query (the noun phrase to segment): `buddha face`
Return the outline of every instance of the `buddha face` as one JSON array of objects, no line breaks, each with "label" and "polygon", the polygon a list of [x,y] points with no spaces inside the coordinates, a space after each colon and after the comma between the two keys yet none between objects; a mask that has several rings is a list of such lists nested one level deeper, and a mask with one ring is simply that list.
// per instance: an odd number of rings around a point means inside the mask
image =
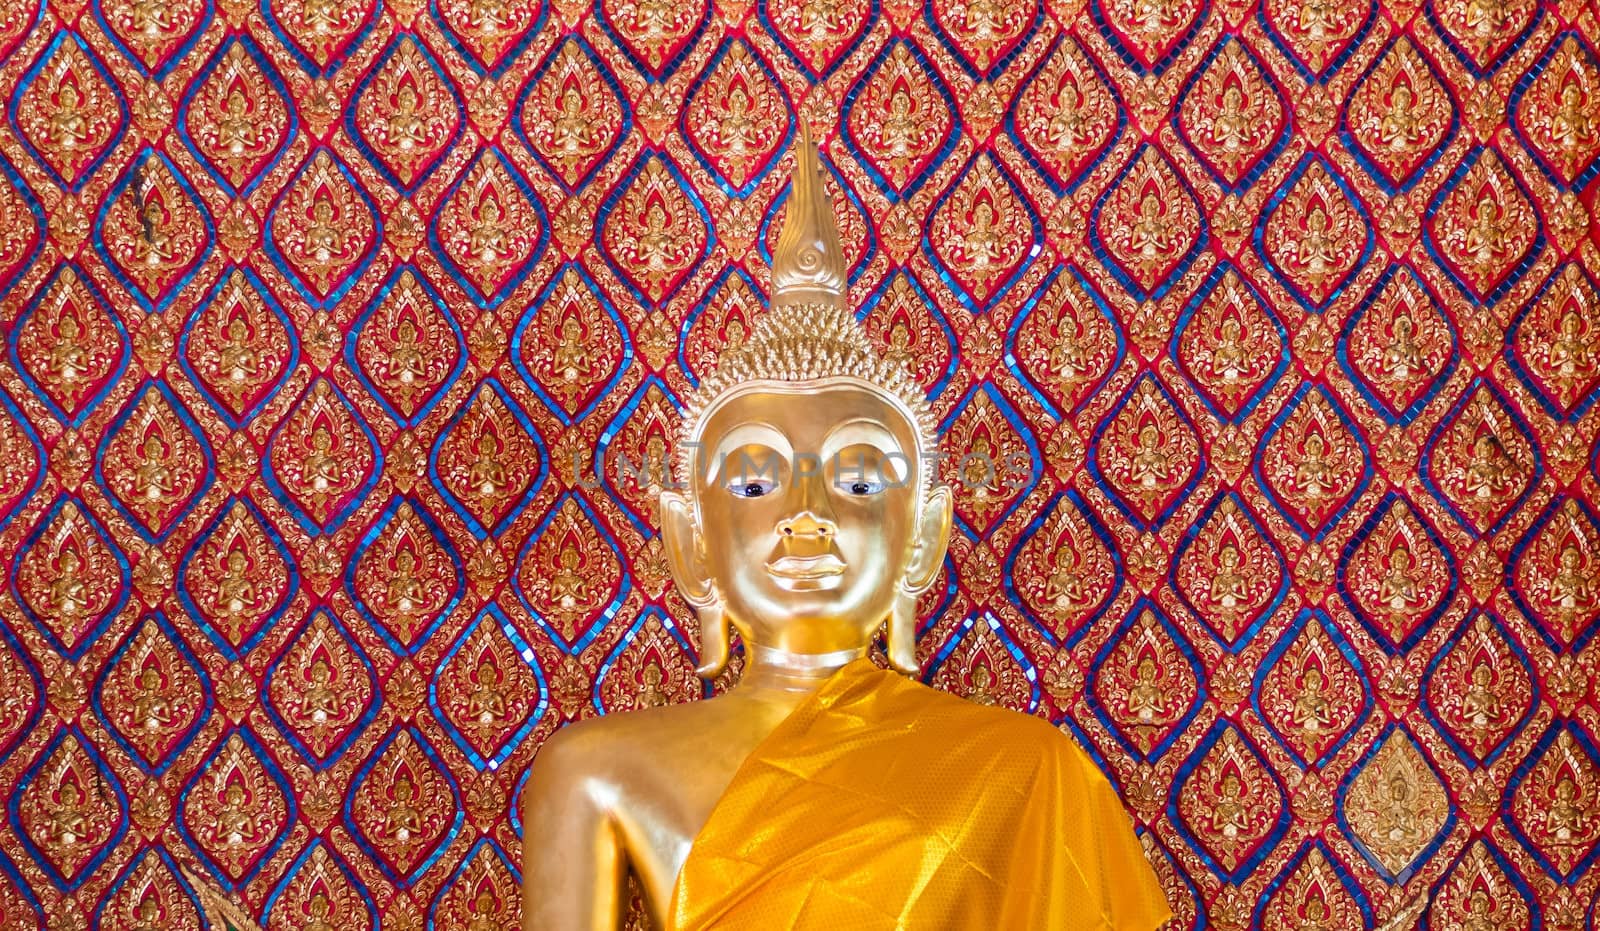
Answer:
[{"label": "buddha face", "polygon": [[913,596],[933,584],[948,542],[952,510],[948,489],[935,489],[924,498],[916,427],[899,405],[879,389],[847,377],[804,382],[753,381],[730,391],[704,417],[687,495],[667,491],[662,498],[667,553],[680,589],[693,604],[713,597],[747,642],[799,653],[819,654],[865,647],[894,606],[897,594]]}]

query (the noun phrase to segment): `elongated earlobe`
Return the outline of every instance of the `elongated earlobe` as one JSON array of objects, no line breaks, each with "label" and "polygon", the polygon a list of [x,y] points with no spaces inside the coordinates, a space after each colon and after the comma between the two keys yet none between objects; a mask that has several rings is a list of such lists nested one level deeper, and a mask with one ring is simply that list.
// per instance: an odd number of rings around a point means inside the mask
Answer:
[{"label": "elongated earlobe", "polygon": [[896,669],[908,675],[918,675],[921,671],[916,649],[918,619],[917,604],[919,596],[933,585],[937,578],[947,551],[953,518],[953,498],[948,486],[938,486],[930,492],[920,515],[912,551],[904,579],[897,585],[895,597],[887,624],[887,647],[890,664]]},{"label": "elongated earlobe", "polygon": [[893,668],[907,675],[916,676],[920,674],[921,668],[916,652],[917,604],[917,595],[902,586],[897,586],[886,633],[888,659]]},{"label": "elongated earlobe", "polygon": [[729,655],[729,633],[721,596],[706,570],[704,554],[704,540],[699,531],[693,507],[688,498],[676,491],[663,491],[660,497],[660,511],[664,552],[675,583],[684,599],[695,611],[700,621],[700,662],[696,673],[705,678],[715,677],[726,665]]},{"label": "elongated earlobe", "polygon": [[696,669],[696,674],[705,679],[715,678],[726,666],[729,658],[730,644],[729,626],[722,608],[722,600],[713,590],[713,597],[702,605],[694,605],[700,624],[699,646],[700,662]]}]

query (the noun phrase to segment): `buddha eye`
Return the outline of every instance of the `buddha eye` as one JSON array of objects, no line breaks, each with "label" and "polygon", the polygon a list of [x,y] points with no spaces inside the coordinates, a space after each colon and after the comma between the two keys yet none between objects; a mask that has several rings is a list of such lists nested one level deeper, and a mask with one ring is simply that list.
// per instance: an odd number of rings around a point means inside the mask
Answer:
[{"label": "buddha eye", "polygon": [[754,478],[750,479],[736,479],[728,484],[727,488],[734,496],[744,498],[757,498],[771,493],[776,488],[776,483],[770,479],[762,478]]},{"label": "buddha eye", "polygon": [[859,478],[853,478],[849,480],[841,480],[837,483],[840,488],[852,496],[868,496],[876,494],[883,490],[884,484],[880,481],[876,481]]}]

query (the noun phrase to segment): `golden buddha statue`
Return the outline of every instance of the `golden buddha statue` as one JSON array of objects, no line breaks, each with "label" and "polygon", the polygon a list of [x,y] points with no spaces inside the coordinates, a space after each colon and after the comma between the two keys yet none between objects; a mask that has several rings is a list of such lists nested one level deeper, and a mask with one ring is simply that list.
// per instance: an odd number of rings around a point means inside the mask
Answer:
[{"label": "golden buddha statue", "polygon": [[[797,148],[792,206],[774,253],[771,307],[687,400],[675,463],[679,488],[660,494],[662,539],[676,585],[700,619],[700,676],[715,677],[729,661],[731,624],[744,644],[743,674],[731,689],[712,699],[586,719],[560,730],[539,750],[524,798],[523,931],[613,931],[620,928],[628,906],[627,874],[635,875],[652,927],[669,931],[1060,929],[1154,929],[1171,914],[1119,799],[1085,752],[1045,720],[936,691],[917,681],[916,603],[939,575],[952,526],[952,495],[931,473],[937,426],[919,384],[879,354],[845,302],[845,264],[814,146],[804,131]],[[885,625],[889,671],[873,663],[868,650]]]}]

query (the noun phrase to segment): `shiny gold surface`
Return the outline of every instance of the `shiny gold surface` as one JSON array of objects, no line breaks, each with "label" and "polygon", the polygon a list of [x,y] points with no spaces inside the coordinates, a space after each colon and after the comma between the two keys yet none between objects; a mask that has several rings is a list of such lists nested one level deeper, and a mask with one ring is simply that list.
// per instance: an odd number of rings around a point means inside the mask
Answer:
[{"label": "shiny gold surface", "polygon": [[[934,444],[931,415],[914,383],[879,358],[844,303],[842,255],[808,136],[798,148],[796,195],[774,259],[774,304],[739,351],[724,358],[688,405],[677,470],[685,488],[661,494],[663,540],[675,583],[701,619],[701,675],[713,676],[726,664],[730,624],[746,647],[744,671],[736,687],[711,700],[586,720],[556,733],[539,752],[524,796],[523,931],[612,931],[626,910],[626,872],[637,874],[651,921],[662,929],[719,927],[713,849],[759,837],[774,840],[764,785],[745,768],[755,752],[768,761],[783,759],[793,745],[772,735],[808,722],[839,722],[829,707],[878,737],[916,721],[919,705],[958,710],[952,721],[980,729],[962,738],[968,762],[949,783],[947,802],[919,830],[958,830],[949,807],[963,799],[990,800],[972,810],[987,832],[1050,831],[1046,821],[1023,827],[1015,787],[988,783],[990,766],[1082,757],[1055,729],[1007,711],[998,727],[975,707],[874,667],[863,658],[879,630],[887,626],[890,662],[904,673],[918,670],[914,639],[916,597],[938,577],[952,521],[951,495],[928,475]],[[783,824],[808,824],[812,841],[875,832],[870,814],[829,804],[840,792],[812,784],[804,810],[787,810]],[[915,851],[903,844],[831,858],[832,869],[864,870],[857,880],[903,882],[921,868]],[[1097,785],[1091,804],[1121,832],[1110,840],[1134,852],[1117,867],[1154,884],[1116,797],[1089,763],[1070,786]],[[881,753],[847,754],[831,770],[864,788],[880,784],[891,761]],[[1033,866],[1067,863],[1074,837],[1038,837],[1040,847],[1061,848]],[[949,899],[931,897],[903,908],[924,923]],[[804,917],[808,927],[833,915],[820,903]],[[805,831],[786,829],[777,842],[807,842]],[[938,754],[943,745],[922,743],[900,747]],[[1112,880],[1087,862],[1089,883]],[[763,887],[763,896],[788,894],[782,883]],[[966,886],[953,882],[941,886],[946,896]],[[764,915],[759,897],[744,904]]]}]

